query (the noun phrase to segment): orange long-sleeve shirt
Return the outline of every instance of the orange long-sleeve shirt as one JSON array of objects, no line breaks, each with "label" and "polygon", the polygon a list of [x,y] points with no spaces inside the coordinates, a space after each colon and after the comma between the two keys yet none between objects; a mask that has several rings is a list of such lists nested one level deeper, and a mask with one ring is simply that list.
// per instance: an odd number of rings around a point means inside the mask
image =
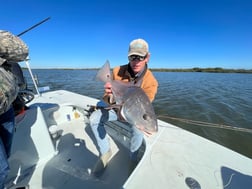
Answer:
[{"label": "orange long-sleeve shirt", "polygon": [[[144,91],[149,98],[151,102],[153,101],[157,92],[158,87],[158,83],[151,71],[146,67],[145,73],[144,74],[142,78],[141,76],[141,84],[140,86]],[[126,64],[128,65],[119,66],[114,68],[113,71],[113,78],[114,80],[118,80],[126,82],[130,82],[136,80],[136,78],[132,77],[132,74],[130,74],[128,67],[130,65]],[[106,94],[103,96],[105,97],[104,100],[106,99]]]}]

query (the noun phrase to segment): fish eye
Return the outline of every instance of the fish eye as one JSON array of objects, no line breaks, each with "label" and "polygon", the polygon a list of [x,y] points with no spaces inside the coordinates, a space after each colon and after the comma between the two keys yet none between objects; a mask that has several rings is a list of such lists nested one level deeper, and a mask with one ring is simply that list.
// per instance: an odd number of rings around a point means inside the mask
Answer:
[{"label": "fish eye", "polygon": [[144,120],[148,120],[149,118],[150,117],[146,114],[143,114],[143,118]]}]

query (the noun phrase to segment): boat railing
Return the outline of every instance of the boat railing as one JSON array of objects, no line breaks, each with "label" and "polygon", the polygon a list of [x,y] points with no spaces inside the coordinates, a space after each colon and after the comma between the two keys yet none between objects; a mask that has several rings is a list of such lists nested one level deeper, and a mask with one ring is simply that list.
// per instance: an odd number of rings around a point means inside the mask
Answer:
[{"label": "boat railing", "polygon": [[41,94],[37,85],[37,83],[31,69],[29,62],[29,58],[28,57],[25,61],[25,63],[29,72],[30,75],[32,79],[32,81],[34,85],[36,92],[40,97],[41,95]]}]

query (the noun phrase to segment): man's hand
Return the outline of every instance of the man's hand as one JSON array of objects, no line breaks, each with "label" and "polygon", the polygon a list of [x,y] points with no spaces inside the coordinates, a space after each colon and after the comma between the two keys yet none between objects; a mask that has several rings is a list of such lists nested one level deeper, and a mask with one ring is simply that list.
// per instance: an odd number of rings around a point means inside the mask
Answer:
[{"label": "man's hand", "polygon": [[105,83],[104,87],[106,95],[107,94],[112,94],[112,86],[110,82],[106,82],[108,83]]},{"label": "man's hand", "polygon": [[105,83],[104,87],[105,95],[105,99],[104,97],[105,102],[106,102],[110,104],[114,104],[115,102],[114,95],[113,97],[112,90],[112,86],[110,82],[106,82],[108,83]]}]

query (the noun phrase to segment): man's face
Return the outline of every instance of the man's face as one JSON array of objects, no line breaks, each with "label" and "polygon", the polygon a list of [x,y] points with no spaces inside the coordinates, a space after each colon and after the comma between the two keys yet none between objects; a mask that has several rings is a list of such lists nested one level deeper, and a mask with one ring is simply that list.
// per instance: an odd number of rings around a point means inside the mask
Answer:
[{"label": "man's face", "polygon": [[136,74],[144,69],[146,63],[148,62],[149,58],[149,54],[147,54],[147,55],[143,57],[143,56],[136,55],[132,55],[128,57],[130,64],[131,67],[134,73],[135,74]]}]

